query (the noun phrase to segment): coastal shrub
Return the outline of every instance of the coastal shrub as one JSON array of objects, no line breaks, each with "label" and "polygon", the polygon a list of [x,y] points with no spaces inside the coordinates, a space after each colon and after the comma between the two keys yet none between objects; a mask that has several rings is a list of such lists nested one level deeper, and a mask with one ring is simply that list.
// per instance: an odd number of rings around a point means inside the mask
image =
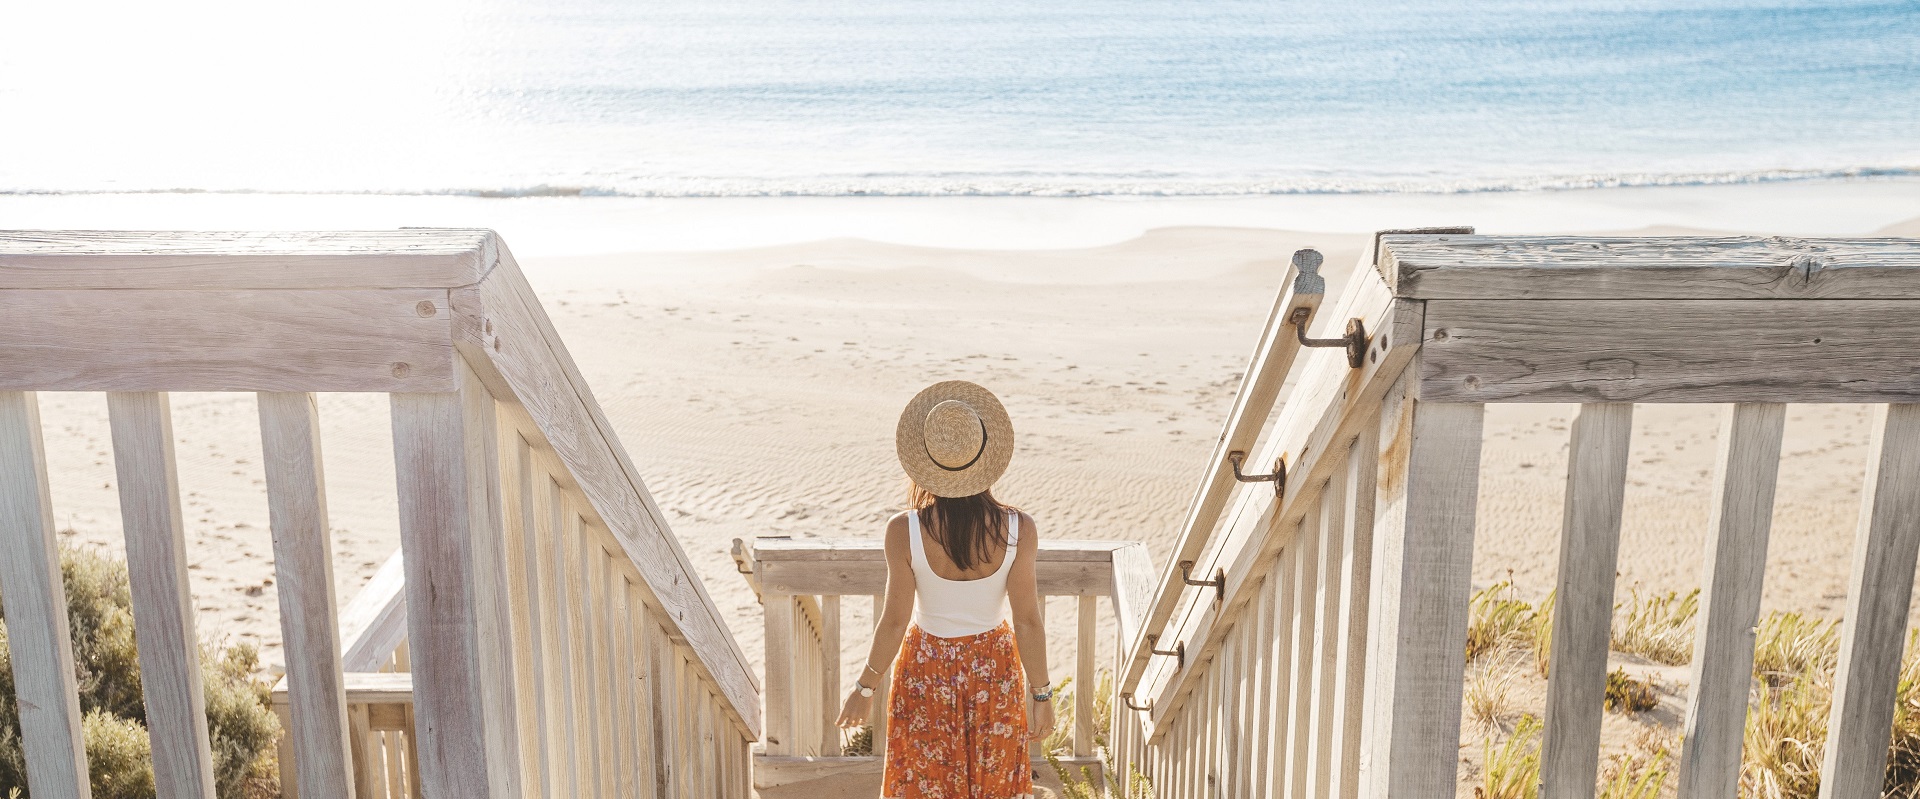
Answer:
[{"label": "coastal shrub", "polygon": [[1531,604],[1516,598],[1511,581],[1503,581],[1473,594],[1471,605],[1466,654],[1469,664],[1523,640],[1533,628],[1535,611]]},{"label": "coastal shrub", "polygon": [[1537,799],[1540,766],[1539,757],[1539,739],[1541,724],[1537,717],[1528,714],[1521,717],[1509,737],[1496,746],[1491,735],[1483,739],[1484,764],[1481,784],[1475,787],[1474,799]]},{"label": "coastal shrub", "polygon": [[1639,655],[1653,661],[1669,665],[1681,665],[1689,662],[1692,655],[1695,619],[1700,591],[1696,589],[1683,595],[1675,591],[1642,599],[1636,586],[1623,618],[1612,625],[1611,647],[1617,651]]},{"label": "coastal shrub", "polygon": [[[1135,767],[1129,769],[1116,788],[1115,782],[1117,771],[1113,750],[1107,738],[1112,722],[1113,673],[1103,669],[1096,683],[1093,706],[1094,714],[1094,746],[1101,759],[1107,780],[1104,787],[1094,778],[1091,767],[1082,767],[1076,776],[1059,759],[1064,752],[1070,751],[1070,736],[1063,738],[1064,744],[1047,746],[1043,751],[1047,761],[1061,781],[1065,799],[1151,799],[1154,795],[1152,782]],[[1072,727],[1072,701],[1069,693],[1057,693],[1055,701],[1064,705],[1056,711],[1056,735]],[[1060,690],[1065,690],[1072,684],[1070,678],[1062,683]],[[1048,740],[1052,745],[1055,736],[1050,736]]]},{"label": "coastal shrub", "polygon": [[[127,573],[124,563],[81,549],[62,549],[61,564],[83,721],[82,731],[89,762],[93,796],[99,799],[154,796],[150,746],[145,719]],[[247,645],[218,652],[203,647],[201,661],[218,799],[258,799],[278,795],[274,744],[280,728],[269,704],[269,685],[252,675],[258,666],[257,652]],[[19,790],[22,799],[28,799],[10,652],[4,630],[0,628],[0,795]]]},{"label": "coastal shrub", "polygon": [[868,723],[861,726],[851,737],[849,741],[843,748],[843,756],[869,756],[873,754],[873,739],[874,729],[872,724]]},{"label": "coastal shrub", "polygon": [[1598,799],[1659,799],[1670,774],[1668,766],[1679,737],[1672,731],[1657,727],[1643,727],[1636,734],[1629,751],[1610,756],[1601,777]]},{"label": "coastal shrub", "polygon": [[1637,713],[1652,709],[1658,705],[1658,695],[1649,681],[1632,677],[1622,668],[1616,668],[1607,675],[1604,704],[1606,710],[1618,713]]}]

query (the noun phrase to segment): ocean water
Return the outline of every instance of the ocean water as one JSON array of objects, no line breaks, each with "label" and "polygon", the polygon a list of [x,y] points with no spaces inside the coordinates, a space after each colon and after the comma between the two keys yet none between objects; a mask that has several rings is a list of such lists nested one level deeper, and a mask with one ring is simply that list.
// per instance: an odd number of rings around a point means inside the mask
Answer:
[{"label": "ocean water", "polygon": [[1539,188],[1744,182],[1920,173],[1920,2],[1813,2],[1809,0],[1387,0],[1365,3],[878,0],[863,2],[676,0],[363,0],[281,5],[252,2],[95,3],[81,0],[0,8],[0,193],[189,192],[687,196],[836,195],[1144,195],[1490,191]]}]

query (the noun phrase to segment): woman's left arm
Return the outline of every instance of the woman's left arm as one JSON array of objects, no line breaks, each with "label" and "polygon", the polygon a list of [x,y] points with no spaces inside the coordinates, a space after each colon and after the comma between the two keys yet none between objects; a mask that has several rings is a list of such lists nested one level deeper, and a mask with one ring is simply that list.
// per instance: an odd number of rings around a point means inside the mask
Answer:
[{"label": "woman's left arm", "polygon": [[[1049,685],[1045,625],[1045,610],[1037,589],[1036,571],[1037,548],[1037,526],[1030,516],[1023,512],[1018,515],[1022,526],[1014,561],[1008,575],[1007,591],[1018,650],[1026,672],[1029,691]],[[1049,734],[1054,726],[1054,716],[1052,702],[1032,702],[1029,711],[1030,736],[1037,741]]]},{"label": "woman's left arm", "polygon": [[914,608],[915,582],[911,564],[909,527],[903,513],[891,519],[884,541],[884,551],[888,568],[888,574],[880,616],[877,621],[873,644],[866,663],[856,681],[856,686],[848,695],[837,723],[842,729],[856,727],[866,722],[871,714],[871,699],[860,694],[860,686],[878,689],[885,670],[898,654]]}]

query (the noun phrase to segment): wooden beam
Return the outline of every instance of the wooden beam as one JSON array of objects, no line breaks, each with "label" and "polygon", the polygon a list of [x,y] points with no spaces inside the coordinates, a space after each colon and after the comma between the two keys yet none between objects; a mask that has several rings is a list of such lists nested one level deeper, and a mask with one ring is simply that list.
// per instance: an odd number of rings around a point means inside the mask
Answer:
[{"label": "wooden beam", "polygon": [[144,699],[146,723],[152,734],[155,784],[159,794],[178,799],[213,799],[215,786],[200,660],[200,642],[195,630],[169,402],[164,394],[114,392],[107,395]]},{"label": "wooden beam", "polygon": [[452,326],[446,291],[433,289],[385,289],[245,292],[124,289],[93,290],[0,290],[0,390],[121,391],[324,391],[423,392],[452,390]]},{"label": "wooden beam", "polygon": [[343,645],[342,664],[345,671],[378,671],[406,639],[407,627],[404,550],[396,549],[339,613],[339,639]]},{"label": "wooden beam", "polygon": [[1920,542],[1920,405],[1904,404],[1876,408],[1858,530],[1853,549],[1852,564],[1823,763],[1820,799],[1877,799],[1883,784],[1902,656],[1908,637],[1906,627]]},{"label": "wooden beam", "polygon": [[320,431],[313,395],[301,393],[262,393],[258,398],[262,449],[274,551],[275,574],[287,669],[290,734],[295,755],[281,765],[293,764],[300,793],[325,798],[338,786],[351,785],[352,767],[347,728],[346,695],[335,599],[330,526],[328,522]]},{"label": "wooden beam", "polygon": [[[884,590],[886,578],[885,560],[853,559],[829,563],[807,560],[780,560],[760,551],[755,573],[762,591],[804,595],[836,594],[857,595],[877,593]],[[1112,567],[1106,562],[1075,560],[1064,562],[1049,560],[1043,548],[1036,564],[1036,582],[1040,594],[1048,596],[1109,595],[1112,591]],[[877,543],[872,551],[879,552]]]},{"label": "wooden beam", "polygon": [[1379,696],[1378,715],[1364,737],[1363,750],[1371,753],[1373,783],[1361,790],[1366,796],[1436,796],[1455,791],[1481,443],[1483,408],[1478,405],[1426,402],[1420,397],[1416,363],[1388,394],[1381,413],[1380,460],[1375,538],[1379,576],[1372,635],[1381,641],[1378,658],[1369,674],[1366,692]]},{"label": "wooden beam", "polygon": [[1097,597],[1090,595],[1078,597],[1078,634],[1076,640],[1076,658],[1074,704],[1074,730],[1073,745],[1075,757],[1085,757],[1093,755],[1094,718],[1094,698],[1097,688],[1095,674]]},{"label": "wooden beam", "polygon": [[0,231],[0,289],[116,288],[121,289],[309,289],[422,287],[447,288],[477,283],[496,260],[497,237],[488,230],[437,229],[406,229],[358,232],[70,231]]},{"label": "wooden beam", "polygon": [[0,391],[0,549],[8,554],[0,560],[0,594],[6,602],[6,619],[28,788],[37,799],[88,799],[90,787],[66,603],[53,522],[46,461],[36,394],[30,392]]},{"label": "wooden beam", "polygon": [[1679,752],[1678,789],[1679,799],[1737,799],[1743,743],[1752,682],[1752,668],[1785,417],[1784,404],[1744,403],[1730,407],[1720,430],[1716,487],[1703,560],[1701,610],[1692,657],[1689,700]]},{"label": "wooden beam", "polygon": [[1601,725],[1606,688],[1620,532],[1633,410],[1631,403],[1582,404],[1572,424],[1552,633],[1544,741],[1540,750],[1541,799],[1591,798],[1598,777]]},{"label": "wooden beam", "polygon": [[478,286],[453,291],[454,341],[498,397],[523,409],[557,458],[634,567],[651,602],[660,607],[692,650],[695,669],[716,683],[731,712],[756,739],[759,735],[760,709],[758,679],[623,446],[507,249],[496,242],[499,262]]},{"label": "wooden beam", "polygon": [[1911,367],[1911,353],[1920,349],[1920,331],[1909,322],[1920,312],[1920,302],[1909,300],[1644,300],[1593,301],[1533,300],[1434,301],[1426,304],[1421,395],[1438,402],[1912,402],[1920,400],[1920,383]]},{"label": "wooden beam", "polygon": [[764,696],[765,702],[763,738],[768,755],[783,756],[796,753],[798,749],[793,723],[793,700],[797,688],[795,663],[797,639],[795,619],[796,613],[794,598],[784,593],[770,590],[762,596],[766,671]]},{"label": "wooden beam", "polygon": [[470,369],[462,368],[457,393],[392,394],[393,435],[409,610],[408,627],[418,685],[416,701],[422,724],[418,744],[424,787],[430,795],[501,799],[520,796],[517,723],[514,711],[510,625],[499,504],[494,400]]},{"label": "wooden beam", "polygon": [[1920,299],[1920,241],[1893,238],[1677,237],[1509,236],[1441,235],[1411,236],[1388,235],[1382,238],[1380,269],[1399,297],[1427,299]]}]

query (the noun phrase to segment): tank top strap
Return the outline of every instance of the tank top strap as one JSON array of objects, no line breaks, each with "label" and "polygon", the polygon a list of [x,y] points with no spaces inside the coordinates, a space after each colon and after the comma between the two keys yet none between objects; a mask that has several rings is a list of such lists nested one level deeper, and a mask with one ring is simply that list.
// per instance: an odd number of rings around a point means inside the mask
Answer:
[{"label": "tank top strap", "polygon": [[930,564],[925,554],[920,523],[917,510],[910,510],[908,514],[910,546],[910,557],[912,564],[917,567],[931,569]]},{"label": "tank top strap", "polygon": [[1010,550],[1016,548],[1019,540],[1019,531],[1020,523],[1018,511],[1009,511],[1009,522],[1007,540],[1007,546]]}]

